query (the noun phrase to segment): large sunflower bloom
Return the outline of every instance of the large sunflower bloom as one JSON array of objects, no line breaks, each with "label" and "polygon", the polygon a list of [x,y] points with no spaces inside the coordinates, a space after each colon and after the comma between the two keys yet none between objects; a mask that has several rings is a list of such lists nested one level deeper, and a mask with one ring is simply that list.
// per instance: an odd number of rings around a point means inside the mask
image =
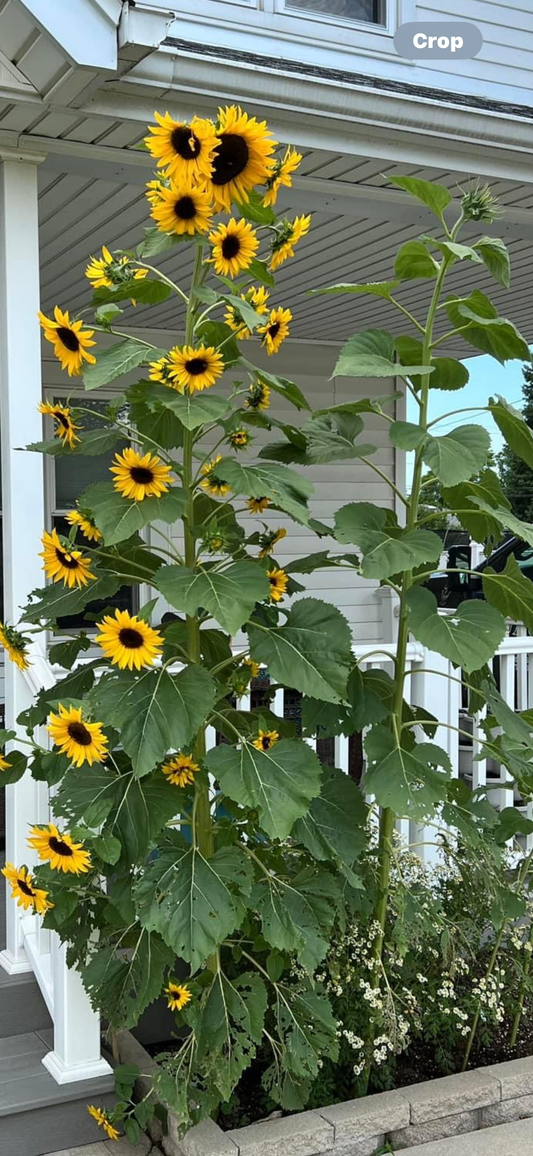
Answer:
[{"label": "large sunflower bloom", "polygon": [[173,177],[176,181],[187,180],[208,181],[211,175],[214,151],[218,143],[214,125],[210,120],[194,116],[190,123],[174,120],[167,111],[164,116],[155,111],[154,116],[158,127],[150,125],[149,130],[152,135],[145,138],[145,143],[151,154],[157,161],[157,166],[165,168],[169,176]]},{"label": "large sunflower bloom", "polygon": [[285,221],[285,226],[273,244],[269,268],[273,271],[277,269],[288,257],[294,257],[294,247],[302,237],[306,235],[309,229],[311,221],[311,215],[296,217],[293,222]]},{"label": "large sunflower bloom", "polygon": [[90,571],[91,560],[83,556],[81,551],[77,549],[70,549],[63,547],[57,533],[55,527],[50,534],[45,531],[42,538],[43,551],[38,555],[44,559],[43,566],[47,578],[51,579],[55,582],[63,581],[68,588],[86,586],[90,579],[94,579],[95,575]]},{"label": "large sunflower bloom", "polygon": [[[252,336],[252,332],[245,324],[237,308],[229,305],[223,318],[226,323],[236,334],[239,340],[247,340]],[[270,295],[267,289],[262,286],[248,288],[245,294],[241,294],[242,299],[250,304],[255,309],[257,313],[264,315],[268,310],[267,303]]]},{"label": "large sunflower bloom", "polygon": [[289,324],[292,319],[292,314],[290,310],[279,307],[270,311],[269,317],[265,324],[258,327],[258,332],[263,334],[262,344],[266,349],[267,355],[271,355],[277,353],[282,343],[289,334]]},{"label": "large sunflower bloom", "polygon": [[172,484],[170,477],[172,467],[161,462],[160,458],[148,452],[142,455],[130,447],[126,447],[122,454],[115,453],[114,465],[110,467],[110,472],[116,475],[114,482],[114,487],[124,498],[139,501],[155,496],[160,497],[163,493],[167,492]]},{"label": "large sunflower bloom", "polygon": [[75,431],[82,427],[74,423],[70,412],[70,408],[57,404],[53,404],[41,402],[38,407],[40,414],[47,415],[53,417],[55,421],[54,435],[62,440],[63,445],[67,445],[72,449],[75,443],[80,440]]},{"label": "large sunflower bloom", "polygon": [[217,497],[223,497],[231,492],[231,485],[216,475],[216,466],[222,459],[222,455],[218,454],[215,458],[210,461],[205,463],[201,468],[201,472],[204,476],[203,480],[200,482],[200,486],[212,496]]},{"label": "large sunflower bloom", "polygon": [[186,984],[178,984],[171,981],[164,990],[164,994],[167,996],[169,1009],[173,1011],[179,1011],[189,1003],[192,998],[192,993]]},{"label": "large sunflower bloom", "polygon": [[93,1105],[88,1105],[87,1110],[89,1114],[102,1129],[111,1140],[118,1141],[120,1136],[119,1131],[114,1127],[105,1111]]},{"label": "large sunflower bloom", "polygon": [[264,731],[260,729],[258,736],[253,742],[252,744],[257,750],[268,751],[279,739],[279,733],[276,731]]},{"label": "large sunflower bloom", "polygon": [[[112,287],[126,284],[130,281],[143,280],[148,274],[148,269],[133,268],[130,259],[125,255],[115,258],[106,247],[102,246],[102,258],[91,258],[86,270],[86,276],[91,283],[94,289],[105,287]],[[135,301],[132,297],[132,302],[135,306]]]},{"label": "large sunflower bloom", "polygon": [[279,191],[282,186],[288,187],[292,187],[292,174],[295,172],[302,160],[302,155],[288,147],[283,157],[276,160],[276,167],[271,175],[267,178],[267,191],[263,199],[264,207],[275,205]]},{"label": "large sunflower bloom", "polygon": [[119,667],[139,670],[143,667],[152,665],[162,649],[163,641],[161,634],[142,619],[132,615],[126,610],[116,608],[114,617],[106,615],[102,622],[97,623],[97,628],[102,632],[96,638],[96,642],[100,645],[106,657]]},{"label": "large sunflower bloom", "polygon": [[78,874],[88,872],[92,866],[90,854],[83,849],[83,843],[74,843],[69,833],[61,833],[55,825],[51,823],[43,827],[33,826],[30,830],[30,836],[27,841],[29,846],[37,850],[40,860],[50,860],[50,868],[68,873]]},{"label": "large sunflower bloom", "polygon": [[152,203],[151,216],[163,232],[181,235],[186,234],[193,235],[207,232],[211,225],[212,211],[212,199],[210,193],[203,187],[199,187],[190,182],[177,185],[172,184],[169,189],[162,187],[159,192],[157,202]]},{"label": "large sunflower bloom", "polygon": [[91,765],[95,762],[104,762],[107,752],[108,738],[102,733],[102,724],[98,722],[94,723],[82,720],[82,708],[71,707],[65,708],[60,702],[59,707],[59,714],[50,713],[50,724],[47,728],[55,746],[59,747],[60,753],[65,754],[75,766],[81,767],[85,761]]},{"label": "large sunflower bloom", "polygon": [[24,865],[18,869],[11,863],[6,863],[2,869],[2,873],[8,881],[11,887],[11,897],[18,900],[18,906],[26,910],[31,909],[42,915],[55,905],[47,900],[48,892],[34,887],[32,876]]},{"label": "large sunflower bloom", "polygon": [[276,602],[280,601],[286,592],[289,579],[285,571],[275,568],[267,572],[267,576],[270,584],[270,600]]},{"label": "large sunflower bloom", "polygon": [[244,402],[245,407],[252,410],[265,410],[269,408],[270,402],[270,396],[271,392],[270,387],[259,381],[251,384]]},{"label": "large sunflower bloom", "polygon": [[251,224],[243,219],[237,221],[232,217],[227,224],[221,223],[216,230],[209,235],[209,240],[212,245],[212,261],[217,274],[234,278],[242,271],[247,269],[255,256],[259,247],[259,240]]},{"label": "large sunflower bloom", "polygon": [[190,755],[180,752],[171,758],[168,763],[162,765],[162,772],[167,778],[168,782],[179,787],[184,787],[193,783],[195,774],[200,770],[199,765],[194,761]]},{"label": "large sunflower bloom", "polygon": [[67,512],[65,516],[70,525],[79,527],[83,534],[88,540],[97,542],[102,540],[102,535],[100,531],[96,526],[92,518],[89,514],[78,509],[74,509]]},{"label": "large sunflower bloom", "polygon": [[196,349],[191,346],[176,347],[170,351],[168,357],[170,365],[168,373],[175,388],[182,393],[186,387],[190,393],[212,387],[223,372],[224,368],[223,356],[213,348],[202,345]]},{"label": "large sunflower bloom", "polygon": [[0,643],[8,654],[9,659],[17,665],[20,670],[24,671],[28,669],[30,665],[27,648],[29,639],[11,626],[0,623]]},{"label": "large sunflower bloom", "polygon": [[96,357],[87,350],[96,344],[92,339],[94,330],[84,329],[82,320],[71,321],[68,310],[62,311],[57,305],[54,309],[55,320],[48,319],[40,310],[38,315],[45,339],[53,345],[55,354],[63,369],[67,370],[69,376],[76,376],[81,374],[84,360],[91,364],[96,363]]},{"label": "large sunflower bloom", "polygon": [[247,202],[253,186],[265,183],[275,164],[271,155],[277,143],[271,138],[266,122],[258,122],[255,117],[251,118],[238,107],[230,106],[219,110],[216,130],[218,142],[213,159],[211,180],[213,197],[218,207],[229,212],[232,201]]}]

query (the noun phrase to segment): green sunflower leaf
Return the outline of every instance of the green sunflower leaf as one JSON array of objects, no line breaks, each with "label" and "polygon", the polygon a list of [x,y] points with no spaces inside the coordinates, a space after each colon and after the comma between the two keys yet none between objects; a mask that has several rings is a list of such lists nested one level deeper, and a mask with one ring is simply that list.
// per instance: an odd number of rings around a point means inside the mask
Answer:
[{"label": "green sunflower leaf", "polygon": [[365,789],[374,795],[379,806],[390,807],[398,814],[422,821],[434,815],[437,806],[447,798],[447,782],[451,777],[452,770],[449,755],[439,747],[431,743],[420,743],[402,747],[387,727],[376,725],[368,733],[365,740],[365,748],[367,756],[367,769],[365,775]]},{"label": "green sunflower leaf", "polygon": [[346,698],[348,676],[353,664],[351,652],[351,632],[346,620],[338,609],[331,604],[312,598],[305,598],[296,602],[287,614],[286,622],[283,626],[269,627],[253,622],[248,628],[251,658],[268,666],[272,679],[316,698],[331,702],[340,702]]},{"label": "green sunflower leaf", "polygon": [[420,364],[401,366],[395,361],[394,342],[389,332],[377,329],[370,329],[354,335],[344,346],[331,377],[395,377],[399,375],[430,374],[431,368]]},{"label": "green sunflower leaf", "polygon": [[315,860],[334,862],[343,874],[347,874],[351,882],[355,879],[352,868],[356,859],[366,846],[366,834],[367,808],[359,787],[343,772],[335,767],[324,772],[320,794],[312,800],[308,812],[296,821],[292,830],[292,840],[304,845]]},{"label": "green sunflower leaf", "polygon": [[496,394],[496,398],[489,398],[489,409],[505,440],[513,452],[533,470],[533,435],[528,425],[521,414],[510,405],[503,397]]},{"label": "green sunflower leaf", "polygon": [[[311,409],[304,395],[298,385],[290,380],[255,366],[241,355],[241,363],[254,377],[257,381],[265,384],[298,409]],[[267,421],[269,415],[265,415]]]},{"label": "green sunflower leaf", "polygon": [[364,578],[385,578],[407,569],[411,569],[422,563],[436,563],[442,550],[442,540],[434,532],[423,530],[408,530],[398,526],[396,515],[391,511],[365,502],[348,504],[337,511],[335,521],[335,537],[342,543],[353,543],[359,546],[363,553],[361,572]]},{"label": "green sunflower leaf", "polygon": [[70,670],[81,651],[87,651],[92,645],[91,639],[85,633],[80,633],[79,635],[65,642],[56,644],[50,647],[49,654],[49,659],[51,663],[57,663],[65,669]]},{"label": "green sunflower leaf", "polygon": [[223,322],[207,320],[197,327],[197,336],[204,345],[220,350],[225,368],[235,365],[240,359],[240,348],[234,333],[228,325]]},{"label": "green sunflower leaf", "polygon": [[268,944],[282,952],[295,953],[300,964],[310,973],[314,972],[323,959],[328,949],[331,930],[341,898],[339,886],[334,877],[328,872],[307,867],[294,878],[287,882],[272,874],[269,879],[263,878],[253,889],[251,902],[261,921],[262,933]]},{"label": "green sunflower leaf", "polygon": [[349,293],[364,294],[368,294],[384,298],[390,300],[392,293],[398,286],[400,282],[397,279],[392,281],[374,282],[357,284],[345,283],[341,283],[324,288],[309,290],[307,295],[340,294]]},{"label": "green sunflower leaf", "polygon": [[[28,444],[25,448],[30,451],[39,452],[54,456],[70,456],[74,455],[89,456],[99,456],[108,452],[116,446],[119,441],[124,444],[125,440],[123,433],[117,429],[102,428],[78,433],[79,439],[72,448],[67,444],[64,445],[60,439],[56,437],[40,442]],[[76,419],[75,411],[72,416]]]},{"label": "green sunflower leaf", "polygon": [[109,287],[100,287],[93,292],[92,307],[96,308],[107,303],[132,299],[141,304],[151,305],[160,303],[167,299],[172,293],[171,287],[163,281],[147,278],[141,279],[134,279]]},{"label": "green sunflower leaf", "polygon": [[164,399],[162,403],[164,407],[173,412],[187,430],[193,430],[205,423],[218,422],[226,415],[229,407],[229,401],[219,396],[206,394],[201,392],[190,395],[182,394],[175,391],[168,390],[168,394]]},{"label": "green sunflower leaf", "polygon": [[500,316],[489,298],[479,290],[474,290],[467,298],[453,297],[448,299],[446,307],[449,318],[456,328],[462,327],[461,337],[474,347],[493,356],[503,365],[507,360],[518,359],[524,361],[530,361],[529,346],[511,321]]},{"label": "green sunflower leaf", "polygon": [[250,862],[242,849],[235,847],[220,848],[208,861],[195,847],[177,846],[170,850],[163,850],[157,859],[151,863],[134,889],[140,923],[150,931],[157,931],[177,956],[189,962],[193,971],[200,967],[228,936],[240,926],[246,910],[243,900],[249,896],[253,877]]},{"label": "green sunflower leaf", "polygon": [[533,547],[533,525],[516,517],[511,510],[490,504],[476,495],[471,500],[479,510],[487,514],[499,524],[502,528],[510,530],[516,536]]},{"label": "green sunflower leaf", "polygon": [[228,1101],[242,1073],[248,1068],[256,1054],[256,1046],[261,1042],[268,1001],[266,988],[262,978],[255,973],[244,973],[231,981],[220,969],[213,980],[196,1027],[200,1065],[203,1071],[208,1071],[223,1100]]},{"label": "green sunflower leaf", "polygon": [[[457,517],[462,526],[469,532],[474,541],[482,542],[489,538],[498,541],[501,535],[501,521],[488,512],[491,507],[499,508],[502,512],[511,507],[503,491],[497,474],[491,468],[482,471],[475,482],[464,482],[455,486],[443,489],[443,496],[445,504],[457,512]],[[480,509],[476,502],[479,498],[484,504],[484,510]]]},{"label": "green sunflower leaf", "polygon": [[290,833],[295,820],[306,813],[310,801],[320,790],[321,767],[316,755],[306,743],[290,739],[282,739],[266,751],[257,750],[250,742],[243,740],[239,750],[232,746],[220,745],[210,750],[205,759],[207,767],[220,783],[222,792],[241,805],[257,809],[261,826],[271,838],[285,839]]},{"label": "green sunflower leaf", "polygon": [[157,587],[169,603],[177,609],[191,615],[195,615],[200,607],[208,611],[224,630],[234,635],[250,616],[256,602],[268,598],[270,587],[265,571],[258,563],[248,560],[229,564],[222,572],[211,570],[204,566],[196,570],[178,566],[165,566],[157,573]]},{"label": "green sunflower leaf", "polygon": [[164,355],[165,351],[155,347],[147,346],[131,339],[126,339],[98,352],[96,364],[88,366],[84,373],[84,385],[86,390],[92,390],[108,383],[138,367],[139,365],[156,360]]},{"label": "green sunflower leaf", "polygon": [[413,587],[408,593],[409,625],[416,639],[432,650],[436,651],[465,669],[467,673],[477,670],[491,659],[505,635],[505,618],[491,606],[481,601],[469,601],[462,603],[456,611],[439,615],[436,599],[432,592],[422,587]]},{"label": "green sunflower leaf", "polygon": [[481,257],[484,263],[495,279],[506,288],[509,288],[511,274],[509,253],[503,240],[497,237],[489,236],[484,236],[476,243],[474,247]]},{"label": "green sunflower leaf", "polygon": [[192,664],[174,676],[163,669],[147,671],[139,676],[131,672],[123,672],[117,677],[105,675],[95,686],[90,697],[95,715],[106,725],[120,726],[121,742],[127,754],[131,757],[135,773],[139,777],[146,775],[164,758],[168,750],[187,747],[213,707],[216,693],[215,685],[209,671]]},{"label": "green sunflower leaf", "polygon": [[414,240],[406,242],[398,251],[395,262],[395,275],[401,281],[423,278],[431,278],[436,277],[439,268],[438,264],[431,256],[423,242]]},{"label": "green sunflower leaf", "polygon": [[145,238],[137,247],[137,254],[141,259],[154,256],[173,248],[178,245],[190,242],[190,236],[187,234],[180,235],[172,233],[164,233],[156,226],[152,226],[145,229]]},{"label": "green sunflower leaf", "polygon": [[453,196],[445,186],[422,180],[418,178],[399,176],[392,176],[387,179],[397,187],[407,192],[428,207],[441,220],[443,211],[451,202]]},{"label": "green sunflower leaf", "polygon": [[439,480],[446,486],[452,486],[468,480],[485,466],[490,449],[490,435],[484,427],[477,425],[465,425],[457,428],[442,436],[435,437],[429,436],[423,449],[423,459]]},{"label": "green sunflower leaf", "polygon": [[16,750],[12,750],[5,755],[6,762],[10,765],[0,772],[0,788],[17,783],[23,776],[26,770],[28,760],[26,755]]},{"label": "green sunflower leaf", "polygon": [[126,955],[118,956],[115,945],[104,946],[100,945],[87,964],[81,968],[81,978],[93,1007],[100,1012],[114,1029],[135,1027],[142,1013],[161,993],[165,975],[174,963],[174,951],[156,934],[142,929]]},{"label": "green sunflower leaf", "polygon": [[97,575],[96,580],[81,588],[69,590],[61,584],[57,583],[32,592],[31,596],[32,600],[24,611],[21,620],[37,624],[40,620],[53,621],[64,616],[77,615],[88,603],[108,599],[116,593],[121,583],[118,577],[110,573],[98,574],[97,568],[93,567],[93,572]]},{"label": "green sunflower leaf", "polygon": [[516,620],[524,625],[530,634],[533,634],[533,583],[523,573],[512,553],[507,559],[504,571],[499,574],[490,568],[483,569],[482,578],[483,592],[487,601],[506,617]]},{"label": "green sunflower leaf", "polygon": [[172,486],[170,490],[159,497],[152,496],[140,501],[130,501],[115,490],[113,484],[103,482],[92,485],[81,495],[79,502],[81,507],[90,511],[98,528],[101,532],[107,546],[122,542],[151,522],[158,521],[172,523],[181,517],[185,509],[186,499],[184,491],[179,486]]},{"label": "green sunflower leaf", "polygon": [[306,459],[312,464],[322,464],[332,461],[351,459],[370,456],[375,452],[377,447],[372,444],[360,443],[356,440],[365,427],[360,415],[339,412],[335,414],[316,416],[302,426],[301,432],[307,440]]},{"label": "green sunflower leaf", "polygon": [[217,464],[216,474],[230,485],[235,494],[256,497],[268,496],[273,504],[289,514],[299,522],[304,524],[308,522],[307,498],[313,493],[313,484],[294,471],[282,465],[263,464],[245,465],[232,458],[225,457]]},{"label": "green sunflower leaf", "polygon": [[253,258],[248,267],[247,272],[248,276],[254,280],[271,288],[275,288],[275,280],[273,276],[270,272],[266,263],[258,258]]}]

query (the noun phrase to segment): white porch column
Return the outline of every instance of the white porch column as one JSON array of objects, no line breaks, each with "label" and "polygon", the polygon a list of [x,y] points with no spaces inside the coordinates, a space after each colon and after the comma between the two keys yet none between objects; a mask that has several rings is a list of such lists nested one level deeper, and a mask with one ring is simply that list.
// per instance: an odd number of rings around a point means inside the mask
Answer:
[{"label": "white porch column", "polygon": [[[44,156],[0,150],[0,384],[4,581],[4,619],[17,625],[20,609],[32,588],[42,584],[41,562],[38,555],[44,522],[44,487],[43,464],[41,455],[20,452],[17,448],[42,437],[42,420],[37,409],[41,396],[41,351],[37,311],[39,307],[39,274],[37,168]],[[39,786],[28,774],[16,785],[6,787],[6,859],[18,865],[34,863],[34,857],[26,842],[29,822],[39,820]],[[29,971],[30,967],[23,948],[21,910],[8,898],[7,906],[6,949],[0,956],[0,964],[9,972]],[[32,693],[18,667],[5,659],[5,706],[6,728],[13,728],[18,714],[31,704]]]},{"label": "white porch column", "polygon": [[54,1048],[41,1061],[59,1085],[111,1074],[111,1066],[101,1057],[100,1018],[92,1009],[78,972],[66,966],[66,945],[61,943],[54,932],[51,936],[51,966],[54,997],[53,1013],[54,1029]]}]

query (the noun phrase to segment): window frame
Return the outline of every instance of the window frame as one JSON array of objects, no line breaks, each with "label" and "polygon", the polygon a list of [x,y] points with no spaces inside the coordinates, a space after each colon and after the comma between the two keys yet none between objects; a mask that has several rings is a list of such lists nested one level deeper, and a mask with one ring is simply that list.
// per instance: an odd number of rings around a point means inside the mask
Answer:
[{"label": "window frame", "polygon": [[[290,4],[290,0],[271,0],[273,12],[288,19],[305,20],[308,25],[316,23],[353,30],[359,33],[363,31],[369,34],[392,37],[398,25],[394,10],[398,8],[401,0],[396,4],[391,0],[379,0],[385,11],[385,17],[383,22],[377,23],[373,21],[355,20],[305,8],[298,9]],[[265,7],[269,6],[266,0]]]}]

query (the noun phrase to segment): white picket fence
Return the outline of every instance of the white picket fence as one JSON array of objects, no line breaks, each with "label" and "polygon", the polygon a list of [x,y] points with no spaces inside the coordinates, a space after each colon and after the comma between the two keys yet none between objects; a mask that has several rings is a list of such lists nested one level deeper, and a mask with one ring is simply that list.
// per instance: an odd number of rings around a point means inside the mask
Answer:
[{"label": "white picket fence", "polygon": [[[44,930],[38,917],[26,914],[10,900],[7,905],[7,948],[0,956],[0,965],[11,972],[33,969],[54,1023],[54,1048],[43,1061],[59,1084],[107,1073],[108,1067],[100,1052],[100,1026],[98,1017],[92,1010],[76,971],[66,967],[65,950],[55,934]],[[489,797],[496,807],[523,805],[502,767],[488,760],[476,760],[482,740],[479,722],[472,722],[463,710],[460,674],[449,661],[413,641],[407,651],[408,670],[405,693],[407,700],[438,718],[440,724],[434,740],[449,753],[454,775],[461,776],[474,787],[491,786]],[[34,863],[26,842],[28,828],[33,822],[46,823],[51,818],[50,793],[47,786],[26,776],[17,784],[6,789],[7,859],[17,863]],[[503,696],[511,708],[523,710],[533,705],[533,639],[519,628],[503,641],[492,664]],[[25,677],[10,665],[9,677],[14,679],[13,694],[18,712],[28,706],[40,688],[55,685],[56,673],[43,655],[35,652],[31,668]],[[353,747],[354,737],[340,736],[330,742],[326,758],[347,773],[364,774],[363,744]],[[405,817],[398,820],[398,831],[426,862],[432,862],[438,854],[434,832]],[[380,668],[392,675],[395,643],[354,646],[354,653],[363,669]],[[281,718],[295,712],[293,692],[276,689],[272,709]],[[237,700],[238,709],[248,709],[253,699],[253,691]],[[216,745],[219,736],[211,726],[207,734],[207,748]],[[308,740],[324,757],[324,745],[319,736]],[[533,835],[525,839],[528,851],[533,845]],[[45,744],[48,739],[44,730],[39,739]]]}]

